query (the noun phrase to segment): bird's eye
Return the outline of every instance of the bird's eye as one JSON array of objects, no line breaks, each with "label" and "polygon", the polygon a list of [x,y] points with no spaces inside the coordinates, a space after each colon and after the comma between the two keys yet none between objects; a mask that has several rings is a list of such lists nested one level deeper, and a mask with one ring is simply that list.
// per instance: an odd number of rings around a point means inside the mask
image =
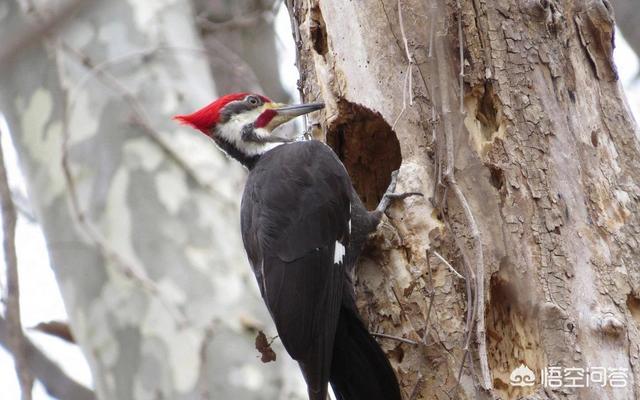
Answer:
[{"label": "bird's eye", "polygon": [[253,96],[248,96],[247,98],[247,102],[252,105],[259,105],[260,103],[260,101],[257,97]]}]

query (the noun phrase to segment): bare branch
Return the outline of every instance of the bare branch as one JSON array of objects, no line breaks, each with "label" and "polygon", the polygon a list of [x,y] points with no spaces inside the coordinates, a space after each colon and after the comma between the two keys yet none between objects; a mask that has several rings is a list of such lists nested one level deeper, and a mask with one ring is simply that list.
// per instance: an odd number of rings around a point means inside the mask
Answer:
[{"label": "bare branch", "polygon": [[410,89],[410,78],[412,70],[412,66],[413,65],[409,64],[406,71],[405,79],[403,85],[403,104],[401,110],[398,114],[392,125],[391,129],[394,130],[397,124],[406,111],[407,105],[407,93]]},{"label": "bare branch", "polygon": [[259,10],[246,15],[240,15],[225,21],[217,22],[212,21],[205,15],[201,14],[196,17],[197,24],[207,33],[212,32],[227,31],[237,29],[243,29],[255,27],[259,23],[263,21],[267,23],[272,22],[275,16],[273,10]]},{"label": "bare branch", "polygon": [[[299,10],[296,6],[297,2],[293,0],[285,0],[285,4],[289,12],[293,35],[294,37],[296,52],[296,67],[301,73],[300,79],[297,86],[298,88],[300,99],[303,103],[305,100],[304,91],[303,89],[305,85],[305,78],[301,71],[303,71],[302,67],[301,58],[302,40],[299,26],[297,22]],[[306,119],[305,121],[305,127],[306,125]]]},{"label": "bare branch", "polygon": [[[450,190],[454,198],[462,209],[464,215],[465,225],[473,255],[470,257],[465,250],[465,244],[460,242],[458,235],[454,234],[457,245],[463,255],[465,267],[467,268],[467,312],[466,335],[463,359],[460,368],[459,374],[461,374],[469,351],[469,343],[474,323],[476,327],[475,335],[478,347],[478,356],[480,368],[480,384],[486,390],[492,390],[492,384],[488,361],[486,346],[484,291],[484,257],[481,236],[476,220],[465,196],[457,182],[454,175],[455,162],[454,153],[454,125],[452,113],[454,101],[449,91],[448,58],[442,38],[434,43],[435,54],[433,66],[436,71],[439,84],[440,103],[443,126],[443,149],[439,146],[439,154],[444,153],[444,157],[438,156],[438,163],[444,163],[438,167],[446,190]],[[458,78],[460,93],[459,111],[464,116],[464,105],[463,101],[464,89],[463,83],[464,71],[462,25],[462,10],[458,0],[458,36],[460,51],[460,70]],[[442,209],[446,200],[446,194],[438,206]],[[452,227],[447,222],[450,232]],[[458,376],[458,385],[460,380]]]},{"label": "bare branch", "polygon": [[81,9],[94,1],[92,0],[70,0],[50,17],[43,19],[36,24],[31,25],[28,31],[16,37],[0,50],[0,68],[4,67],[11,62],[22,52],[29,48],[30,46],[40,42],[45,37],[50,37]]},{"label": "bare branch", "polygon": [[420,345],[420,343],[412,340],[387,334],[373,332],[369,334],[373,335],[371,336],[394,340],[405,343],[413,345]]},{"label": "bare branch", "polygon": [[435,294],[435,289],[433,281],[428,249],[426,252],[427,272],[429,280],[429,304],[425,319],[425,325],[424,332],[422,340],[423,344],[427,345],[427,341],[429,329],[430,316],[432,311]]},{"label": "bare branch", "polygon": [[9,337],[9,346],[11,347],[16,371],[20,386],[23,400],[30,400],[32,396],[33,377],[27,364],[26,357],[25,337],[22,328],[21,320],[19,279],[15,241],[15,232],[17,216],[10,189],[4,161],[2,146],[0,144],[0,202],[2,215],[3,245],[5,259],[7,288],[5,301],[6,307],[6,314]]},{"label": "bare branch", "polygon": [[458,22],[458,33],[459,55],[460,62],[459,81],[459,99],[460,113],[464,115],[465,114],[464,105],[464,46],[462,24],[462,10],[460,0],[457,0]]},{"label": "bare branch", "polygon": [[[35,377],[45,388],[48,394],[58,399],[65,400],[95,400],[95,394],[89,389],[73,380],[54,362],[50,359],[27,338],[25,336],[24,343],[27,367],[33,372]],[[0,316],[0,345],[10,352],[14,352],[9,344],[11,339],[7,320]]]},{"label": "bare branch", "polygon": [[210,321],[208,325],[206,326],[204,336],[201,342],[199,354],[200,364],[199,378],[197,384],[200,394],[200,400],[211,400],[211,394],[208,385],[210,362],[208,355],[209,345],[214,335],[215,321]]},{"label": "bare branch", "polygon": [[465,277],[452,267],[450,263],[440,255],[437,251],[433,250],[432,249],[433,254],[445,264],[451,272],[459,278],[465,281]]},{"label": "bare branch", "polygon": [[408,64],[407,65],[406,73],[403,88],[403,105],[392,126],[392,130],[394,130],[398,122],[405,112],[407,107],[407,91],[409,94],[409,106],[413,106],[413,84],[412,75],[414,63],[414,59],[409,49],[408,40],[405,32],[401,1],[398,0],[397,5],[399,22],[403,45]]},{"label": "bare branch", "polygon": [[485,310],[484,297],[484,259],[482,243],[479,230],[473,214],[467,201],[458,184],[454,182],[449,185],[458,201],[462,206],[474,244],[474,260],[476,280],[475,281],[475,302],[477,307],[476,312],[476,339],[478,346],[478,352],[482,384],[485,389],[492,389],[492,383],[488,363],[488,358],[486,346]]},{"label": "bare branch", "polygon": [[404,25],[402,10],[401,0],[398,0],[397,4],[399,21],[400,29],[404,47],[405,53],[407,60],[408,63],[412,63],[413,59],[413,58],[410,52],[408,44],[408,40],[405,32]]}]

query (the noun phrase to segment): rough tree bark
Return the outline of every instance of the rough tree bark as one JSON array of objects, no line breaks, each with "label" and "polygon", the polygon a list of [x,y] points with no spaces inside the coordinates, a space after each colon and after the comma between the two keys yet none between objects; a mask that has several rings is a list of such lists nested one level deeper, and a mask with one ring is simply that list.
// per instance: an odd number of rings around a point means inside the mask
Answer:
[{"label": "rough tree bark", "polygon": [[[270,364],[261,364],[254,346],[257,328],[274,333],[245,257],[238,230],[238,202],[245,173],[203,138],[178,128],[170,119],[172,114],[192,110],[215,98],[215,87],[195,25],[190,1],[119,0],[89,4],[59,32],[49,32],[45,43],[37,36],[9,61],[0,60],[0,111],[6,116],[28,186],[30,198],[41,222],[54,268],[77,341],[89,360],[99,399],[189,399],[216,398],[261,399],[294,398],[296,369],[284,356]],[[0,4],[0,37],[13,38],[47,24],[57,2],[28,1],[24,16],[15,0]]]},{"label": "rough tree bark", "polygon": [[[299,47],[299,62],[306,100],[323,99],[328,107],[316,135],[330,144],[344,161],[364,202],[373,206],[385,189],[391,171],[400,167],[400,190],[425,192],[425,199],[411,198],[393,210],[358,268],[357,288],[360,310],[373,331],[396,337],[379,338],[395,367],[407,399],[488,398],[517,399],[634,399],[640,397],[640,219],[640,141],[620,88],[612,59],[613,19],[607,1],[550,0],[381,0],[364,2],[336,0],[287,1]],[[548,366],[624,368],[628,370],[627,387],[546,388],[541,385],[540,369]],[[529,387],[510,386],[510,372],[523,363],[537,374],[536,384]],[[473,332],[468,360],[458,380],[469,331]],[[460,280],[453,267],[467,278]]]}]

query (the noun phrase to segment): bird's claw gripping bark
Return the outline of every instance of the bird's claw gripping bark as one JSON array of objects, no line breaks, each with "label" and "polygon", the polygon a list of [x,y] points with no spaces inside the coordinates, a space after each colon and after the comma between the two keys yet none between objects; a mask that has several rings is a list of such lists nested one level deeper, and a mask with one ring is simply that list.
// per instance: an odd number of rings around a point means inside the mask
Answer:
[{"label": "bird's claw gripping bark", "polygon": [[395,193],[399,171],[400,170],[396,170],[391,173],[391,181],[386,191],[376,209],[379,212],[384,213],[390,205],[392,201],[398,200],[402,200],[408,197],[415,196],[423,196],[423,193],[417,192],[413,192]]}]

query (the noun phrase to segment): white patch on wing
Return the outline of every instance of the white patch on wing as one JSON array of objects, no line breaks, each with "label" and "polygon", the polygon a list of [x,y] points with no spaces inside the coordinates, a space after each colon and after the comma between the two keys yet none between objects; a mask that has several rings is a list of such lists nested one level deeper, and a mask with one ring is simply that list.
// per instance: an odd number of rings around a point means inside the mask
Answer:
[{"label": "white patch on wing", "polygon": [[[241,135],[242,127],[255,121],[264,109],[260,108],[234,115],[226,123],[219,125],[215,133],[234,145],[238,149],[248,156],[263,154],[272,149],[284,143],[284,142],[259,143],[251,142],[246,142],[242,140]],[[260,137],[266,137],[270,135],[270,132],[263,128],[259,128],[254,131]]]},{"label": "white patch on wing", "polygon": [[349,217],[350,217],[348,221],[348,230],[350,236],[351,234],[351,217],[352,209],[352,205],[350,202],[349,207]]},{"label": "white patch on wing", "polygon": [[334,253],[334,264],[338,264],[342,263],[345,255],[345,247],[338,241],[336,241]]},{"label": "white patch on wing", "polygon": [[265,273],[264,266],[264,260],[262,260],[261,263],[261,277],[263,290],[264,294],[264,298],[267,304],[268,304],[268,295],[267,290]]}]

